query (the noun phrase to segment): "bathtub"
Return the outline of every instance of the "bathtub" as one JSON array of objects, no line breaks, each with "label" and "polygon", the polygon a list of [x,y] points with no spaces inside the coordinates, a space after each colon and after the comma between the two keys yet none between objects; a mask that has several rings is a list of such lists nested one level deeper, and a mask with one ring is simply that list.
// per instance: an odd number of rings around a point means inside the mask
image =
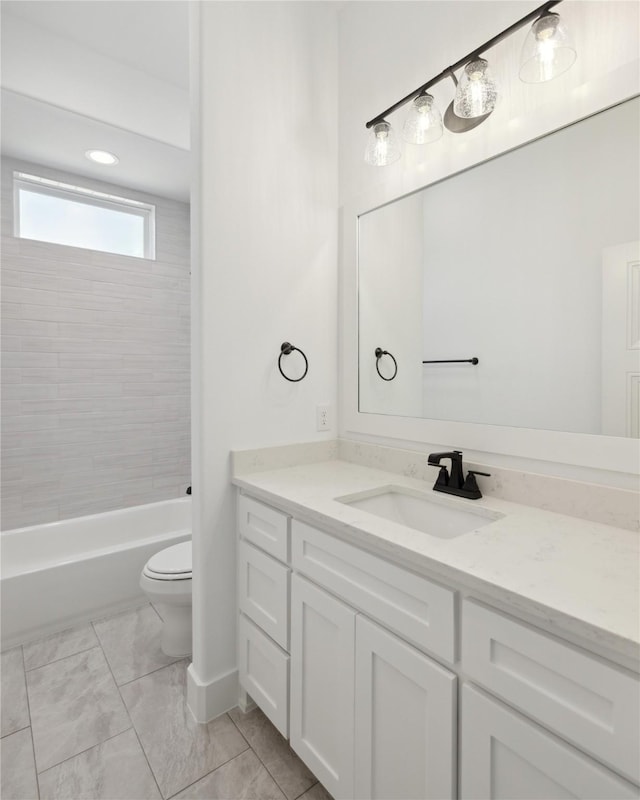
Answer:
[{"label": "bathtub", "polygon": [[141,604],[146,599],[138,584],[142,567],[154,552],[191,537],[191,498],[187,497],[3,532],[0,537],[1,648],[5,649],[96,618]]}]

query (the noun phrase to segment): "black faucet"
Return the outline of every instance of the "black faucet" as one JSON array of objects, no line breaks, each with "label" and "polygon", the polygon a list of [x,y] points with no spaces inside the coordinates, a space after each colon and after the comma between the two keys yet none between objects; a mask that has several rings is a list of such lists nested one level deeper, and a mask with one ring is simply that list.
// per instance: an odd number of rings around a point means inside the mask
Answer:
[{"label": "black faucet", "polygon": [[[438,477],[434,485],[433,490],[469,499],[480,499],[482,495],[476,481],[476,475],[490,476],[490,474],[469,469],[466,480],[464,476],[463,457],[462,451],[457,451],[433,453],[428,456],[428,465],[440,467]],[[440,463],[442,459],[451,459],[451,475],[445,466]]]}]

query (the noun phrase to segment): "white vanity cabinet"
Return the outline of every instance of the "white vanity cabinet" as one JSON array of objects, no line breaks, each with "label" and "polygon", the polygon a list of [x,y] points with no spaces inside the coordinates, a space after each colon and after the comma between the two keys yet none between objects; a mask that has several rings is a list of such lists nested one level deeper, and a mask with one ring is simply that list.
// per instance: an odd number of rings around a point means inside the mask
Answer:
[{"label": "white vanity cabinet", "polygon": [[353,798],[354,786],[353,748],[354,744],[354,701],[355,629],[356,611],[302,577],[294,574],[292,581],[291,628],[291,744],[293,748],[331,794],[336,798]]},{"label": "white vanity cabinet", "polygon": [[453,589],[289,516],[242,494],[239,499],[239,684],[290,741],[293,748],[336,800],[493,800],[617,799],[640,798],[640,684],[636,674],[465,595],[464,588]]}]

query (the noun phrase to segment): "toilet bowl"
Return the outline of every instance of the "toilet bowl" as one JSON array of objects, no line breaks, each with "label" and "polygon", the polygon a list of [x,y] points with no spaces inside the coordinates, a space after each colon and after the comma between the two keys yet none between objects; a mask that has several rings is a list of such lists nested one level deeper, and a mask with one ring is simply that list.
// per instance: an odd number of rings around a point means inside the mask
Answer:
[{"label": "toilet bowl", "polygon": [[140,577],[140,586],[156,609],[163,620],[161,639],[161,649],[168,656],[187,656],[192,650],[192,545],[189,541],[177,544],[160,551],[151,557],[144,567]]}]

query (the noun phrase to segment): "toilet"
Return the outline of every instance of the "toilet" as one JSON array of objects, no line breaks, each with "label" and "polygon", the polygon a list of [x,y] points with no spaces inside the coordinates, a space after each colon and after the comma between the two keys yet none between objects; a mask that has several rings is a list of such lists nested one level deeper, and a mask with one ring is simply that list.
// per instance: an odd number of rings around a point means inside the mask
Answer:
[{"label": "toilet", "polygon": [[163,620],[161,639],[161,649],[168,656],[186,656],[192,652],[192,542],[188,541],[166,548],[153,555],[144,566],[140,578],[140,586],[156,609]]}]

